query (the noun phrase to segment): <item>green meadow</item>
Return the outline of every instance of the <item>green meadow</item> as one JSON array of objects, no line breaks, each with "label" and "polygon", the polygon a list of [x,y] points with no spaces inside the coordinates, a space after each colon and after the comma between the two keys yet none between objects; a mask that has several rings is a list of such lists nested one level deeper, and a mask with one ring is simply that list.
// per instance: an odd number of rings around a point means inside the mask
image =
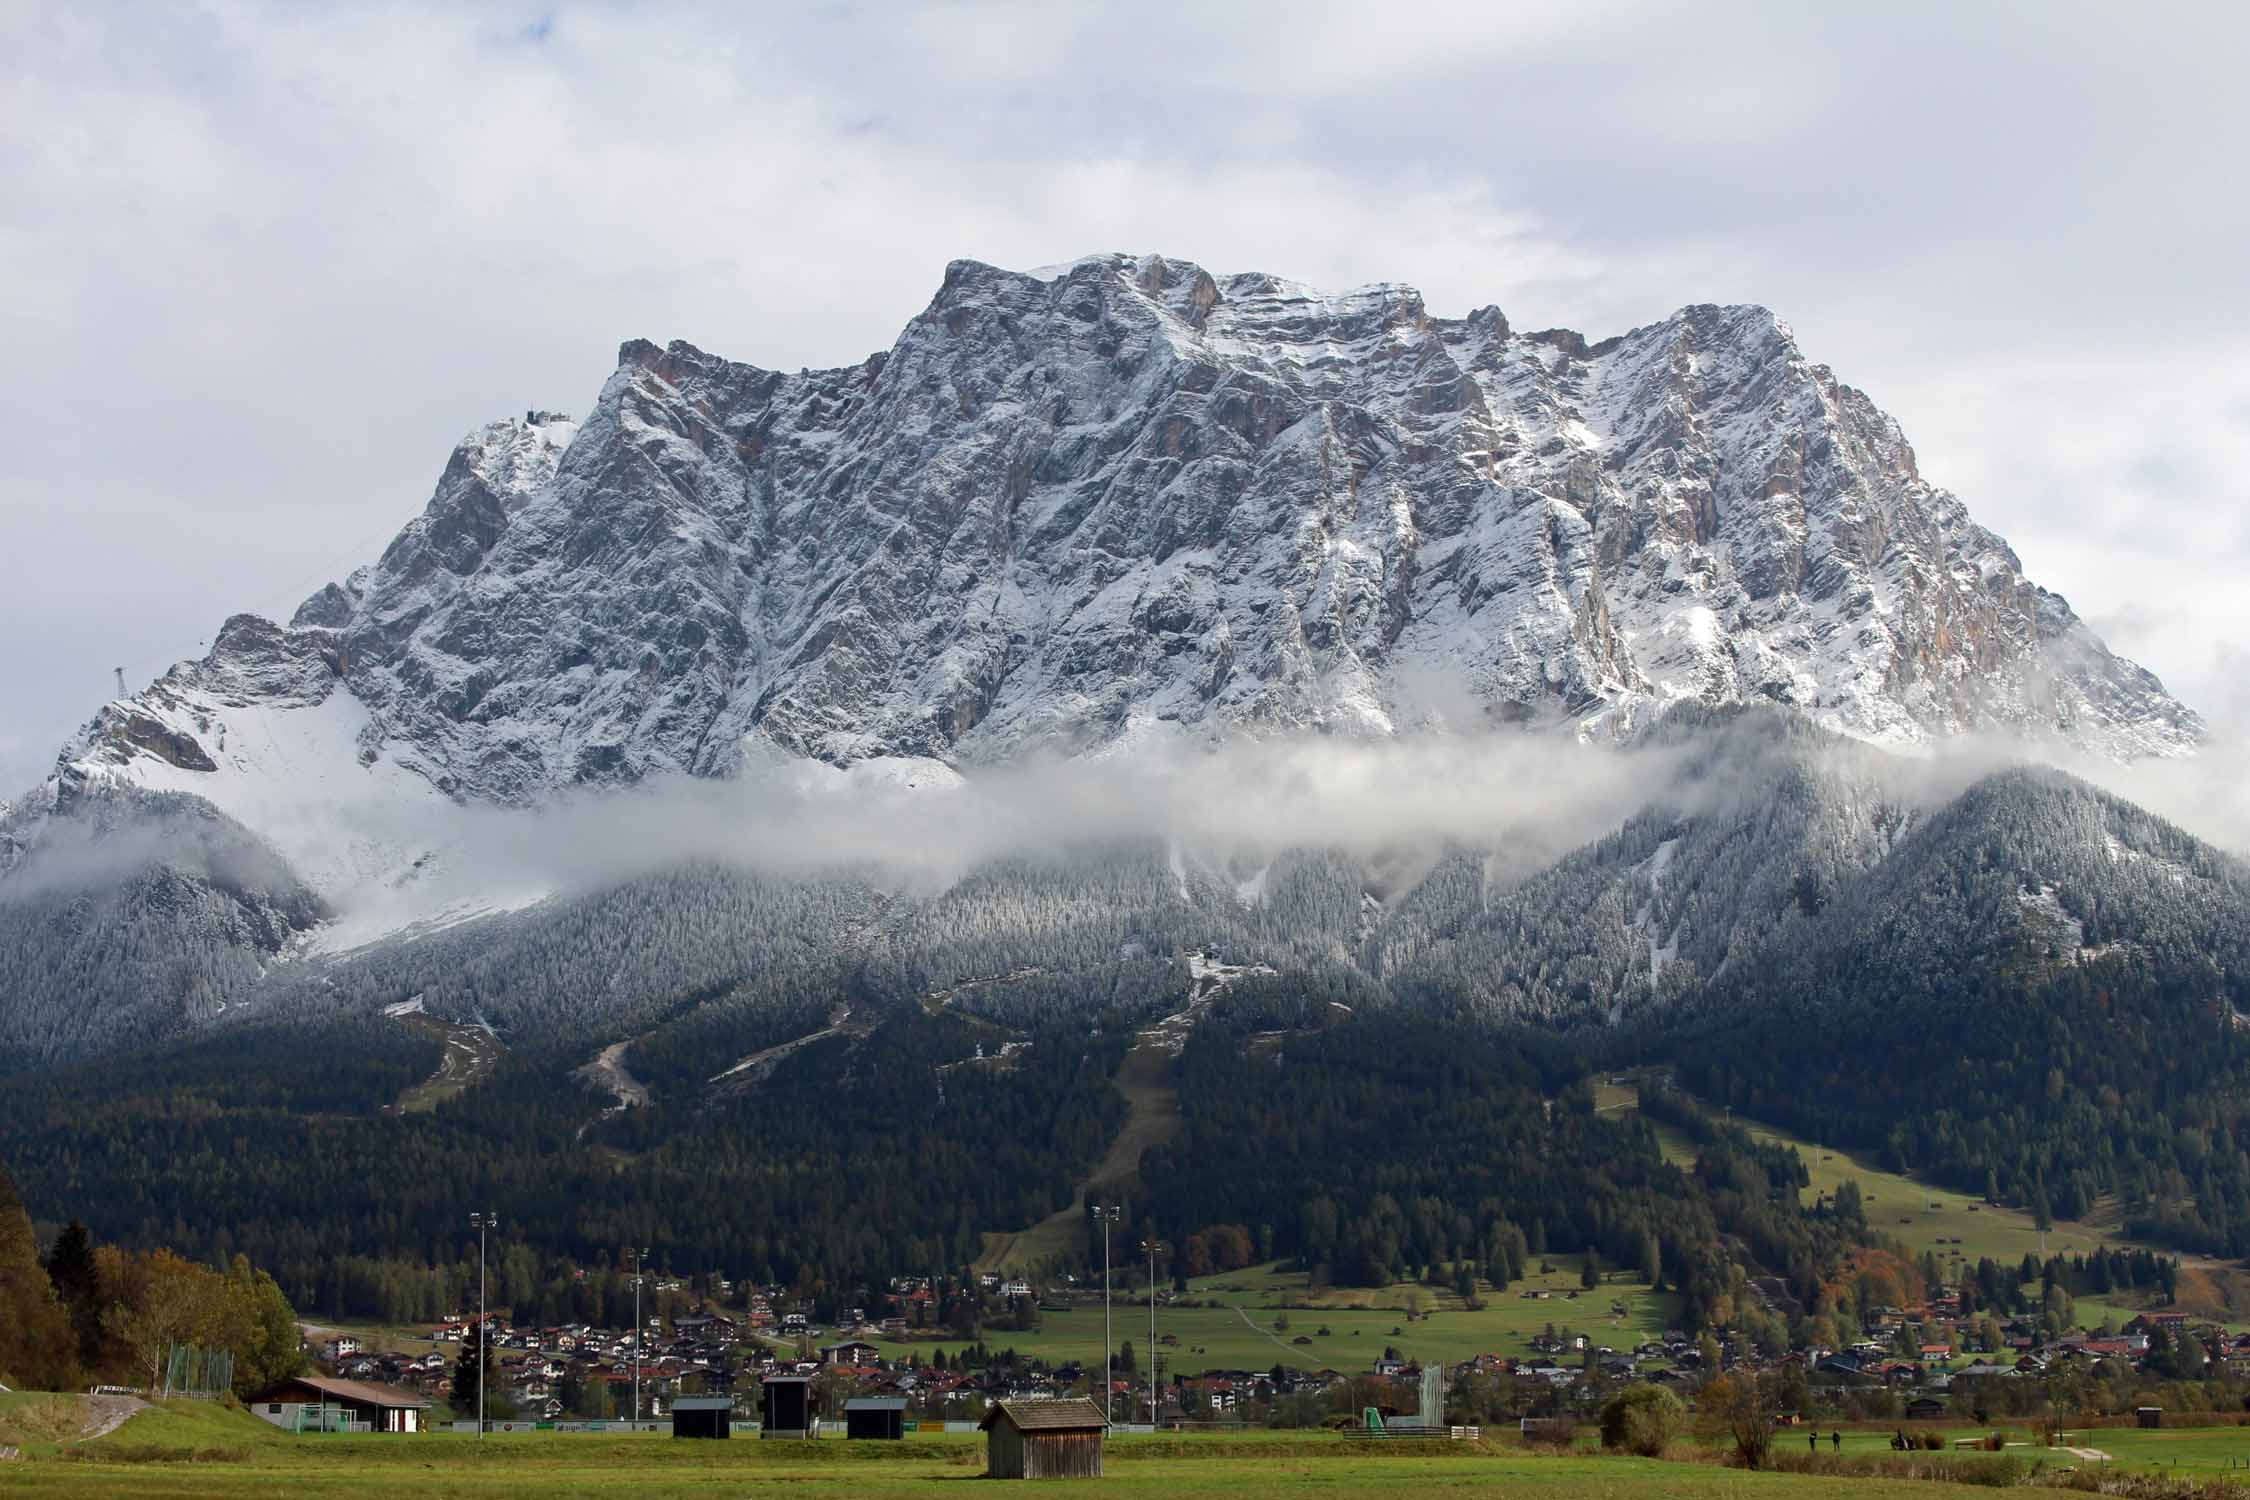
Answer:
[{"label": "green meadow", "polygon": [[[1182,1299],[1157,1308],[1157,1336],[1166,1371],[1192,1375],[1208,1369],[1267,1369],[1277,1363],[1303,1370],[1365,1371],[1389,1346],[1410,1359],[1456,1362],[1484,1352],[1528,1356],[1531,1339],[1551,1324],[1621,1350],[1661,1333],[1677,1306],[1674,1296],[1656,1294],[1638,1276],[1605,1270],[1598,1288],[1581,1290],[1582,1257],[1548,1257],[1547,1266],[1501,1293],[1479,1283],[1481,1307],[1471,1308],[1451,1290],[1399,1283],[1383,1289],[1312,1289],[1305,1274],[1269,1265],[1195,1279]],[[1051,1360],[1099,1361],[1104,1316],[1098,1295],[1088,1302],[1042,1310],[1036,1329],[985,1328],[985,1346]],[[1139,1368],[1145,1371],[1149,1324],[1145,1289],[1119,1286],[1112,1303],[1115,1339],[1132,1342]],[[951,1354],[962,1346],[953,1340],[878,1341],[888,1356]]]},{"label": "green meadow", "polygon": [[[386,1437],[285,1435],[240,1412],[185,1402],[143,1413],[109,1436],[86,1442],[28,1435],[7,1426],[26,1404],[0,1404],[0,1440],[25,1448],[26,1458],[0,1468],[0,1493],[13,1497],[303,1497],[307,1500],[394,1493],[425,1497],[645,1497],[649,1500],[736,1491],[840,1500],[942,1495],[952,1483],[981,1476],[982,1440],[969,1435],[891,1443],[682,1442],[656,1436],[528,1434],[477,1438],[449,1433]],[[1481,1443],[1376,1443],[1319,1433],[1258,1433],[1111,1438],[1104,1478],[1061,1487],[1119,1497],[1244,1500],[1379,1493],[1402,1497],[1503,1493],[1605,1500],[1783,1500],[1800,1494],[1847,1500],[1967,1497],[1980,1489],[1950,1482],[1744,1472],[1709,1463],[1532,1454],[1505,1437]],[[2204,1434],[2133,1434],[2174,1440],[2181,1457],[2193,1451],[2208,1478],[2230,1454],[2250,1453],[2250,1433],[2228,1429]],[[1852,1434],[1845,1456],[1881,1451],[1879,1435]]]}]

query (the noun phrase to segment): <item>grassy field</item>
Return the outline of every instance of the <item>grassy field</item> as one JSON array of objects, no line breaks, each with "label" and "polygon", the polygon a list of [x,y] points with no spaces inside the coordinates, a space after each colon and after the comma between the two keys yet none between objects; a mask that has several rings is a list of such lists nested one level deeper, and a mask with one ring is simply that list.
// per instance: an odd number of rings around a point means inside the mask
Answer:
[{"label": "grassy field", "polygon": [[[110,1437],[65,1448],[43,1444],[0,1474],[0,1493],[29,1497],[345,1497],[402,1491],[420,1497],[675,1497],[745,1489],[822,1500],[943,1495],[949,1483],[981,1475],[984,1447],[973,1436],[888,1444],[726,1442],[682,1443],[659,1437],[532,1434],[477,1439],[448,1433],[405,1437],[289,1437],[242,1413],[185,1404],[142,1414]],[[1250,1434],[1187,1438],[1112,1438],[1103,1479],[1066,1486],[1108,1495],[1260,1500],[1319,1495],[1459,1496],[1493,1491],[1600,1500],[1754,1500],[1816,1494],[1828,1500],[1962,1500],[1976,1492],[1965,1486],[1852,1478],[1811,1480],[1688,1464],[1600,1457],[1539,1457],[1503,1444],[1367,1444],[1323,1434]]]},{"label": "grassy field", "polygon": [[[2098,1248],[2152,1248],[2122,1236],[2115,1206],[2106,1204],[2086,1221],[2058,1221],[2042,1235],[2031,1215],[1882,1169],[1863,1155],[1815,1143],[1773,1127],[1742,1118],[1740,1122],[1754,1138],[1796,1149],[1811,1179],[1804,1198],[1833,1194],[1847,1178],[1861,1185],[1869,1226],[1917,1252],[1932,1251],[1949,1269],[1988,1256],[2004,1264],[2019,1262],[2026,1253],[2081,1255]],[[2179,1305],[2223,1322],[2250,1322],[2250,1278],[2235,1268],[2201,1257],[2184,1257]],[[2079,1300],[2080,1318],[2090,1325],[2107,1316],[2121,1324],[2145,1304],[2128,1296],[2106,1301]],[[1604,1082],[1597,1090],[1597,1106],[1606,1112],[1637,1108],[1638,1090],[1632,1083]],[[1654,1121],[1667,1158],[1684,1163],[1694,1159],[1694,1145],[1669,1127]]]},{"label": "grassy field", "polygon": [[2174,1428],[2154,1430],[2131,1428],[2091,1429],[2077,1435],[2082,1444],[2109,1453],[2115,1462],[2133,1468],[2149,1468],[2207,1477],[2217,1471],[2250,1480],[2250,1428]]},{"label": "grassy field", "polygon": [[[2107,1466],[2125,1470],[2152,1470],[2208,1478],[2215,1474],[2231,1474],[2250,1482],[2250,1427],[2171,1428],[2147,1431],[2130,1426],[2071,1428],[2062,1444],[2053,1450],[2040,1446],[2031,1431],[2013,1427],[1989,1429],[1949,1428],[1943,1434],[1946,1440],[1979,1437],[1998,1431],[2009,1446],[2006,1451],[2053,1466],[2084,1467],[2102,1462],[2072,1455],[2071,1448],[2107,1454]],[[1887,1431],[1844,1431],[1840,1451],[1845,1458],[1874,1457],[1889,1452]],[[1777,1451],[1802,1452],[1807,1440],[1802,1433],[1784,1431],[1777,1439]],[[1826,1455],[1834,1451],[1823,1429],[1818,1451]]]},{"label": "grassy field", "polygon": [[[1452,1291],[1401,1284],[1382,1289],[1331,1289],[1315,1295],[1304,1276],[1272,1265],[1195,1279],[1182,1305],[1159,1305],[1158,1334],[1166,1371],[1193,1375],[1209,1369],[1267,1369],[1277,1362],[1293,1368],[1364,1372],[1388,1345],[1411,1358],[1457,1361],[1478,1353],[1529,1354],[1529,1340],[1550,1324],[1588,1334],[1597,1343],[1623,1349],[1661,1332],[1676,1309],[1676,1298],[1657,1295],[1635,1277],[1606,1276],[1598,1290],[1580,1291],[1581,1258],[1563,1255],[1503,1294],[1484,1290],[1485,1307],[1471,1311]],[[1054,1360],[1099,1361],[1103,1310],[1095,1304],[1045,1311],[1035,1332],[986,1328],[986,1346]],[[1147,1303],[1120,1289],[1113,1310],[1116,1337],[1132,1343],[1146,1370]],[[955,1342],[882,1341],[886,1353],[899,1355],[957,1349]],[[1410,1298],[1419,1298],[1427,1314],[1410,1321],[1406,1315]],[[1531,1288],[1554,1295],[1537,1301],[1520,1295]]]},{"label": "grassy field", "polygon": [[0,1445],[22,1448],[49,1445],[77,1435],[82,1430],[87,1411],[83,1397],[68,1394],[0,1392]]}]

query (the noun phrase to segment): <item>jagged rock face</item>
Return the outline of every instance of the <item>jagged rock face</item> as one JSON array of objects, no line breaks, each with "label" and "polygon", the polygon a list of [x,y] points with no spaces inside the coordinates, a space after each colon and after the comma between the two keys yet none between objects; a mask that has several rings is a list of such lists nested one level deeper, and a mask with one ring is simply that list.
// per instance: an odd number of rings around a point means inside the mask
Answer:
[{"label": "jagged rock face", "polygon": [[429,507],[372,566],[308,599],[287,629],[237,618],[210,654],[98,720],[78,755],[192,766],[196,716],[222,724],[228,703],[319,703],[342,684],[357,758],[407,768],[451,795],[524,802],[562,785],[732,770],[760,746],[841,763],[887,754],[989,763],[1037,746],[1079,752],[1162,732],[1205,736],[1307,730],[1362,735],[1500,720],[1626,729],[1669,700],[1782,703],[1844,733],[1894,745],[1984,727],[2060,737],[2118,758],[2191,749],[2202,725],[2146,672],[2111,655],[1954,497],[1925,483],[1896,424],[1799,352],[1788,330],[1762,309],[1699,307],[1601,344],[1566,333],[1515,334],[1495,309],[1442,321],[1404,286],[1326,295],[1261,274],[1216,278],[1186,263],[1112,256],[1028,276],[961,261],[891,350],[850,368],[781,375],[674,344],[629,343],[583,425],[540,412],[482,429],[456,451]]}]

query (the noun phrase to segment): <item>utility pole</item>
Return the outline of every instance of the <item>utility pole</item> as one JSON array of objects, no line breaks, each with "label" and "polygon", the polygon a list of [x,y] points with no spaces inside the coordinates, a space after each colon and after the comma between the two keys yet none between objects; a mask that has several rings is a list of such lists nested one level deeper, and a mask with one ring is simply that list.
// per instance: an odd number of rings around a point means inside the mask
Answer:
[{"label": "utility pole", "polygon": [[472,1226],[479,1232],[479,1251],[478,1384],[478,1435],[480,1442],[485,1434],[487,1342],[486,1295],[486,1236],[488,1231],[497,1226],[497,1214],[486,1212],[471,1214]]},{"label": "utility pole", "polygon": [[1112,1206],[1097,1206],[1092,1210],[1093,1216],[1102,1227],[1104,1305],[1104,1352],[1101,1368],[1102,1409],[1106,1427],[1110,1420],[1112,1375],[1110,1360],[1113,1343],[1111,1317],[1110,1226],[1121,1217],[1121,1207]]},{"label": "utility pole", "polygon": [[1157,1384],[1156,1263],[1158,1254],[1167,1247],[1160,1240],[1150,1239],[1142,1243],[1149,1260],[1149,1381],[1150,1421],[1152,1429],[1157,1425],[1160,1410]]},{"label": "utility pole", "polygon": [[642,1417],[640,1388],[642,1360],[641,1356],[642,1322],[640,1307],[640,1293],[647,1250],[643,1248],[636,1251],[630,1249],[626,1253],[634,1258],[634,1272],[632,1278],[634,1293],[634,1329],[633,1352],[634,1369],[633,1420],[637,1425]]}]

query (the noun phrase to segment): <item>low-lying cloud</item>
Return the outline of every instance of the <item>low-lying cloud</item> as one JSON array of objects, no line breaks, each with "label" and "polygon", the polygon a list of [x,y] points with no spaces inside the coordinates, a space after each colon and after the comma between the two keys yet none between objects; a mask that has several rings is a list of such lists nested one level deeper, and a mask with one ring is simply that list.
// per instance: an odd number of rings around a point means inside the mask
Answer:
[{"label": "low-lying cloud", "polygon": [[1269,740],[1196,750],[1160,748],[1101,758],[1054,759],[958,774],[934,763],[877,761],[845,771],[801,763],[725,781],[678,778],[619,792],[568,798],[537,812],[491,812],[470,817],[443,858],[445,884],[516,883],[535,873],[562,887],[592,887],[685,861],[710,861],[795,877],[847,871],[915,887],[937,888],[993,858],[1163,840],[1207,862],[1260,863],[1290,848],[1323,848],[1371,859],[1450,844],[1492,850],[1508,864],[1534,869],[1604,832],[1676,784],[1681,755],[1671,748],[1601,748],[1554,735],[1499,734],[1371,741]]}]

